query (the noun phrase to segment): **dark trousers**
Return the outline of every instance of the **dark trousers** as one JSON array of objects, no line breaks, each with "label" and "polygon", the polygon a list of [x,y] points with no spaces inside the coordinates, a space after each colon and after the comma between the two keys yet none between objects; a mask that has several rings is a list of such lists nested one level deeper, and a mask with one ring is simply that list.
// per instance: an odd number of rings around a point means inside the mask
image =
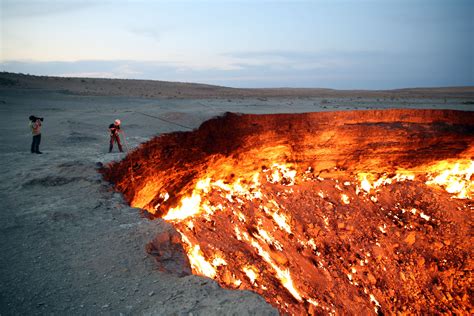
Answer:
[{"label": "dark trousers", "polygon": [[119,135],[114,135],[116,134],[112,135],[111,135],[110,139],[109,152],[111,152],[112,151],[114,142],[117,142],[118,147],[120,152],[123,152],[121,142]]},{"label": "dark trousers", "polygon": [[31,149],[31,153],[38,153],[39,151],[39,146],[41,142],[41,134],[37,135],[34,135],[32,140]]}]

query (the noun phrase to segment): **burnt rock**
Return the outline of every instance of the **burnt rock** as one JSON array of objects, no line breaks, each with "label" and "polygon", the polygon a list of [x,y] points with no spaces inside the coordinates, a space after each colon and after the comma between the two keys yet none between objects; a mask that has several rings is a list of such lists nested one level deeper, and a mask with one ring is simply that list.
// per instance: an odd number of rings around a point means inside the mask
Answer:
[{"label": "burnt rock", "polygon": [[147,253],[155,257],[157,264],[159,270],[165,272],[182,276],[190,275],[192,273],[188,258],[183,248],[180,235],[174,230],[170,229],[156,235],[154,239],[146,245],[146,249]]}]

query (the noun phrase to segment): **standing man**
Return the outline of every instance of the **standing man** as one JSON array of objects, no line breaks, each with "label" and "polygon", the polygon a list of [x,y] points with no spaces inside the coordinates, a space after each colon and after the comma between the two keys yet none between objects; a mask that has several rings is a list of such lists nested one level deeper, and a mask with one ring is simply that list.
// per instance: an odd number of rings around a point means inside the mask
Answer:
[{"label": "standing man", "polygon": [[31,115],[29,118],[30,122],[29,121],[29,126],[32,132],[33,137],[31,147],[31,153],[41,154],[43,153],[39,151],[39,147],[41,140],[41,129],[43,118],[39,118],[34,116],[35,115]]},{"label": "standing man", "polygon": [[118,119],[116,119],[113,124],[110,124],[109,126],[110,136],[110,140],[109,153],[112,152],[114,142],[117,142],[118,147],[120,152],[123,152],[122,148],[121,141],[119,133],[121,132],[120,127],[121,121]]}]

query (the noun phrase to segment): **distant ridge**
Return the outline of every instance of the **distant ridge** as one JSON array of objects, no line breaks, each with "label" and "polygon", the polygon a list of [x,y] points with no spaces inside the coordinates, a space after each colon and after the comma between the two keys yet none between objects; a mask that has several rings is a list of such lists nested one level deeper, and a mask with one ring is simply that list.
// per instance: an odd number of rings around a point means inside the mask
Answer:
[{"label": "distant ridge", "polygon": [[412,88],[389,90],[339,90],[323,88],[267,88],[253,89],[233,88],[206,84],[149,80],[125,79],[83,78],[76,78],[29,75],[5,72],[0,72],[0,91],[6,89],[34,89],[58,91],[81,95],[108,96],[125,96],[151,98],[175,98],[179,99],[192,98],[243,98],[250,97],[257,98],[280,97],[348,97],[405,98],[459,98],[474,99],[474,86],[460,87]]}]

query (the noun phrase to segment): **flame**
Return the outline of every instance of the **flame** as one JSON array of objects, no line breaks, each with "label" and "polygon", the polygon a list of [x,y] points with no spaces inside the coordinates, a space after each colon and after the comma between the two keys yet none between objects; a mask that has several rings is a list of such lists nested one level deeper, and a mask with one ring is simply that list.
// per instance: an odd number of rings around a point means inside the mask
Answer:
[{"label": "flame", "polygon": [[383,175],[377,178],[376,174],[366,173],[359,173],[357,177],[360,183],[360,188],[369,193],[381,186],[395,182],[412,181],[419,179],[427,178],[426,184],[433,186],[441,186],[455,198],[462,199],[471,199],[474,195],[474,185],[473,181],[474,167],[474,160],[462,159],[460,160],[447,160],[439,161],[433,164],[423,166],[408,170],[402,169],[398,170],[394,176],[390,177]]},{"label": "flame", "polygon": [[289,224],[287,222],[287,217],[283,214],[281,214],[277,212],[272,212],[271,214],[274,220],[280,228],[290,234],[291,232],[291,228]]},{"label": "flame", "polygon": [[258,253],[273,269],[276,273],[277,278],[281,281],[282,285],[299,301],[301,301],[302,297],[299,292],[295,288],[290,273],[289,269],[282,269],[276,264],[274,262],[271,258],[270,254],[261,247],[259,243],[254,240],[251,240],[251,245],[256,249]]},{"label": "flame", "polygon": [[256,270],[255,272],[255,268],[251,266],[246,266],[248,267],[243,267],[242,270],[247,276],[251,282],[251,283],[255,285],[256,284],[255,282],[258,276]]},{"label": "flame", "polygon": [[227,265],[227,263],[222,257],[216,256],[212,262],[212,264],[214,267],[219,266]]},{"label": "flame", "polygon": [[195,215],[198,214],[201,201],[201,197],[198,193],[193,193],[192,197],[186,197],[181,200],[179,207],[175,208],[171,208],[168,212],[163,218],[166,220],[182,220]]},{"label": "flame", "polygon": [[441,161],[428,168],[430,173],[429,180],[425,184],[432,185],[438,185],[444,188],[449,193],[454,194],[455,197],[461,199],[469,199],[473,197],[474,189],[474,185],[472,180],[474,172],[474,160],[451,161],[447,160],[445,161]]},{"label": "flame", "polygon": [[214,278],[216,275],[216,271],[214,267],[208,262],[206,260],[201,250],[199,245],[193,245],[190,241],[185,235],[180,232],[183,240],[187,246],[187,252],[190,263],[192,268],[197,274],[209,277],[210,278]]},{"label": "flame", "polygon": [[341,199],[344,204],[350,204],[350,200],[348,196],[346,195],[348,194],[341,194]]},{"label": "flame", "polygon": [[267,175],[267,180],[271,183],[280,183],[284,185],[290,186],[295,184],[295,180],[297,171],[293,169],[294,168],[290,165],[284,164],[274,163],[271,169],[269,170],[264,170],[264,172],[266,172],[271,171],[271,175]]},{"label": "flame", "polygon": [[372,187],[372,186],[367,178],[368,175],[364,173],[363,173],[359,175],[360,183],[361,188],[368,193],[369,193]]}]

